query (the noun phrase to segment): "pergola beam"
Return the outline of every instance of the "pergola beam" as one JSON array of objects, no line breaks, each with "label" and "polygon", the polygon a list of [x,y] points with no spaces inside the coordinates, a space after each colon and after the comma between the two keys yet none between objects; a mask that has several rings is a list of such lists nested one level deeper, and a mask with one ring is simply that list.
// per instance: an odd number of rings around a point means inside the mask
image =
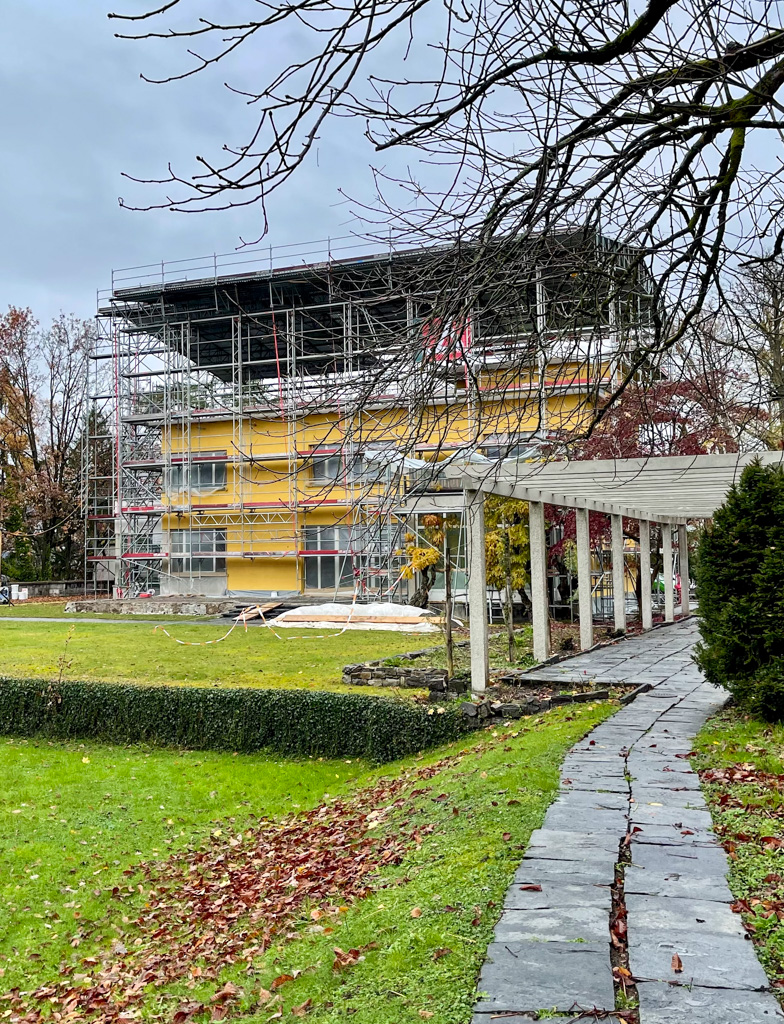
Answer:
[{"label": "pergola beam", "polygon": [[471,482],[477,483],[485,493],[497,494],[523,501],[533,501],[565,508],[584,509],[609,515],[619,515],[626,518],[639,519],[644,518],[660,522],[665,522],[675,525],[689,517],[663,516],[633,507],[555,491],[547,491],[535,486],[488,480]]}]

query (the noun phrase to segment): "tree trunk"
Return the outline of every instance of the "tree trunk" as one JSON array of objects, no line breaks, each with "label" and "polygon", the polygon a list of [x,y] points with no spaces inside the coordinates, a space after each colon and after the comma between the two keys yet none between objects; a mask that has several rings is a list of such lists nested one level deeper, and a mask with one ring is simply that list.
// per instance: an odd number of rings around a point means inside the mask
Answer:
[{"label": "tree trunk", "polygon": [[513,663],[515,659],[515,644],[513,614],[513,596],[510,540],[508,530],[504,521],[502,532],[504,557],[503,561],[505,584],[504,618],[506,623],[508,644],[507,657],[509,662]]},{"label": "tree trunk", "polygon": [[435,572],[431,573],[431,567],[428,566],[420,572],[420,583],[408,603],[411,606],[426,609],[429,603],[429,594],[434,582]]},{"label": "tree trunk", "polygon": [[517,592],[521,600],[522,610],[522,616],[524,621],[528,622],[532,622],[532,604],[529,596],[526,592],[524,588],[519,588]]},{"label": "tree trunk", "polygon": [[452,590],[452,569],[450,547],[446,541],[444,560],[445,594],[444,616],[445,624],[445,638],[447,678],[452,679],[454,675],[454,650],[452,628],[452,613],[453,609]]}]

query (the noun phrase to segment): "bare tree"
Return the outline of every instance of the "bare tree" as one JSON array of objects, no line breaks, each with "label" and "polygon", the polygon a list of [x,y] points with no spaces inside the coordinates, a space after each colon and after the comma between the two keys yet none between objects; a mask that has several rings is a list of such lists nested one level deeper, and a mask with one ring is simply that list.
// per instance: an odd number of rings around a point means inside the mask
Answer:
[{"label": "bare tree", "polygon": [[784,447],[784,258],[772,255],[767,261],[751,267],[740,278],[733,293],[735,309],[736,347],[752,361],[760,386],[759,400],[761,408],[767,408],[769,414],[765,440],[773,447]]},{"label": "bare tree", "polygon": [[[179,80],[231,62],[253,47],[264,53],[266,73],[255,86],[229,87],[249,104],[255,119],[243,146],[225,146],[222,159],[198,157],[199,171],[188,177],[171,171],[162,181],[177,188],[161,205],[187,211],[262,203],[310,157],[330,118],[346,116],[365,118],[367,138],[378,151],[411,148],[420,172],[433,161],[449,168],[448,180],[433,187],[413,174],[403,182],[411,202],[385,200],[384,177],[376,213],[408,237],[479,240],[548,234],[570,225],[611,236],[650,263],[654,272],[653,335],[624,378],[630,381],[643,361],[676,344],[694,324],[708,300],[721,300],[739,258],[761,259],[760,239],[772,233],[774,257],[784,245],[780,162],[756,159],[766,137],[779,146],[782,121],[780,93],[784,78],[784,30],[778,3],[736,3],[731,0],[649,0],[647,6],[608,1],[542,4],[535,0],[456,5],[441,0],[348,4],[335,0],[301,0],[287,5],[247,3],[248,17],[225,22],[216,7],[202,18],[185,13],[180,0],[138,14],[113,14],[128,25],[124,38],[169,40],[188,49],[186,64],[162,80]],[[302,57],[280,66],[268,63],[282,32],[297,24]]]}]

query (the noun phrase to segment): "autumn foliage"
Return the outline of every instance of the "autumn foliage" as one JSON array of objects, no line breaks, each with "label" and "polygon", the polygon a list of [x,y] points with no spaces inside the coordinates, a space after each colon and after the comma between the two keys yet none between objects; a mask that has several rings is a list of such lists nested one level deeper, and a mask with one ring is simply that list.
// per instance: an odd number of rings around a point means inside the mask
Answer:
[{"label": "autumn foliage", "polygon": [[[304,914],[325,929],[351,904],[381,884],[379,870],[399,863],[408,847],[422,841],[416,826],[392,830],[381,828],[403,806],[407,779],[386,780],[350,801],[335,801],[277,823],[262,821],[258,827],[232,836],[217,830],[208,846],[174,856],[163,865],[142,863],[143,883],[112,888],[111,899],[118,905],[135,900],[139,884],[146,895],[144,909],[134,924],[146,937],[139,945],[117,940],[103,956],[83,961],[81,968],[64,964],[58,979],[29,993],[12,992],[5,997],[11,1021],[26,1024],[55,1020],[63,1024],[90,1021],[102,1024],[132,1024],[150,988],[182,980],[216,981],[220,972],[231,964],[251,964],[278,936],[298,926]],[[174,1023],[228,1020],[243,990],[231,982],[215,986],[209,999],[182,999],[171,1018]],[[281,998],[275,994],[295,977],[282,972],[257,998],[260,1005],[269,1005],[271,1014]],[[357,963],[362,951],[336,948],[334,969],[340,971]]]},{"label": "autumn foliage", "polygon": [[85,443],[86,365],[93,326],[89,322],[61,315],[43,330],[29,309],[10,308],[0,316],[0,529],[3,533],[3,571],[16,580],[67,578],[82,572],[84,547],[80,502],[82,449]]}]

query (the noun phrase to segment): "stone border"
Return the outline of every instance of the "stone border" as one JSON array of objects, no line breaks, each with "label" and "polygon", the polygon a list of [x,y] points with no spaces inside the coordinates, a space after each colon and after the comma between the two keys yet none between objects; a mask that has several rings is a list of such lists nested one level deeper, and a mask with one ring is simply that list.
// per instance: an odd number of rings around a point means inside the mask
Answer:
[{"label": "stone border", "polygon": [[461,712],[466,718],[482,720],[494,716],[502,718],[515,719],[548,711],[556,707],[572,703],[585,703],[595,700],[608,700],[610,695],[607,689],[573,694],[565,694],[539,700],[534,698],[524,702],[483,701],[479,703],[465,701],[461,706]]},{"label": "stone border", "polygon": [[411,667],[389,666],[371,663],[359,663],[343,666],[342,683],[346,685],[407,688],[418,689],[438,689],[444,692],[447,688],[447,669],[427,667]]}]

